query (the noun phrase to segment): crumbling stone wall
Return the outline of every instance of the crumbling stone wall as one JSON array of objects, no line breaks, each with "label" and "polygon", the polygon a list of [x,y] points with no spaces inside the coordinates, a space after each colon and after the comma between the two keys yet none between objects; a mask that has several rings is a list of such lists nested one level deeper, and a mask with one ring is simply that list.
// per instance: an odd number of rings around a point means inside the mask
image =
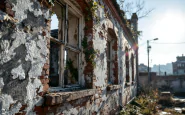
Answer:
[{"label": "crumbling stone wall", "polygon": [[[129,50],[129,72],[130,80],[132,75],[131,56],[137,50],[132,47],[137,43],[133,39],[131,33],[127,32],[125,25],[121,22],[111,1],[107,0],[93,0],[98,3],[98,8],[95,13],[100,18],[99,22],[95,19],[87,20],[83,23],[88,29],[84,27],[84,38],[87,37],[88,41],[88,48],[92,48],[96,51],[95,60],[94,58],[95,65],[91,62],[83,62],[84,68],[82,68],[84,79],[83,83],[86,89],[78,91],[58,92],[44,94],[48,91],[48,79],[50,62],[49,61],[50,37],[50,20],[51,13],[45,2],[41,0],[2,0],[0,7],[0,82],[0,86],[2,90],[1,99],[2,103],[2,113],[6,115],[13,114],[28,114],[32,115],[37,114],[41,115],[50,114],[94,114],[114,114],[119,111],[120,107],[130,101],[136,94],[136,81],[126,85],[125,45]],[[109,33],[114,37],[112,47],[112,62],[111,73],[112,84],[108,84],[107,67],[107,37]],[[76,0],[76,2],[70,0],[70,2],[80,9],[83,13],[84,17],[88,16],[87,8],[89,0]],[[82,54],[83,58],[86,54]]]},{"label": "crumbling stone wall", "polygon": [[[101,95],[100,93],[100,99],[104,100],[101,103],[101,104],[105,101],[109,100],[109,95],[117,95],[115,100],[119,100],[119,102],[117,102],[113,101],[118,105],[124,105],[136,95],[136,85],[137,87],[136,80],[136,73],[135,71],[134,78],[135,80],[132,84],[132,75],[131,56],[132,54],[136,55],[136,50],[135,46],[137,42],[134,43],[131,39],[129,35],[124,30],[122,25],[118,22],[118,18],[116,18],[116,16],[112,11],[112,10],[108,4],[110,3],[107,1],[99,0],[98,2],[100,6],[104,6],[103,7],[99,7],[98,12],[98,17],[100,17],[100,22],[95,22],[94,27],[94,34],[93,43],[95,50],[99,50],[96,60],[96,65],[97,65],[94,71],[96,78],[95,77],[96,81],[93,84],[97,87],[101,89],[102,93]],[[108,34],[114,34],[114,42],[112,48],[112,67],[112,73],[111,77],[115,81],[110,84],[109,82],[108,84],[107,73],[107,61],[106,57],[107,47],[107,36]],[[129,57],[129,72],[130,82],[127,86],[126,84],[126,69],[125,56],[126,54],[125,50],[125,46],[129,49],[128,53]],[[110,85],[120,85],[120,88],[115,91],[113,91],[110,93],[106,90],[108,86],[112,86]],[[136,57],[135,55],[134,60],[135,64],[134,64],[136,67]],[[121,94],[116,94],[119,92],[115,92],[117,91],[121,92],[120,93]],[[109,105],[112,103],[106,103]],[[110,33],[110,29],[112,32]]]},{"label": "crumbling stone wall", "polygon": [[41,82],[38,77],[44,75],[49,74],[47,69],[49,65],[48,58],[48,54],[49,52],[47,47],[47,43],[49,35],[49,31],[47,22],[48,22],[50,16],[50,12],[48,8],[41,6],[37,0],[1,0],[0,11],[0,67],[1,89],[2,113],[0,113],[4,115],[17,114],[22,108],[21,112],[29,114],[34,114],[33,109],[35,105],[41,105],[43,100],[40,94],[43,90],[42,82],[44,85],[43,76]]},{"label": "crumbling stone wall", "polygon": [[[184,92],[185,92],[185,75],[177,75],[161,76],[157,76],[156,73],[152,72],[151,74],[151,78],[150,85],[154,88],[156,88],[162,91],[170,91],[175,93]],[[144,88],[147,86],[148,86],[148,73],[140,73],[139,80],[139,85]]]}]

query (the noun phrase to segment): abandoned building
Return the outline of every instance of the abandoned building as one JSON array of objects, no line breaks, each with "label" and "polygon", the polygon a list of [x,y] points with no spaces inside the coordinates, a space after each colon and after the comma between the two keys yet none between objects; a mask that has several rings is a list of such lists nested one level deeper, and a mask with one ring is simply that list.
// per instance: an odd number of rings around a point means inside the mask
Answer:
[{"label": "abandoned building", "polygon": [[[138,33],[137,27],[138,19],[135,12],[130,19],[126,19],[124,12],[120,9],[116,0],[29,0],[1,0],[0,3],[0,84],[1,94],[0,99],[1,109],[0,114],[5,115],[78,115],[94,115],[98,114],[105,115],[112,115],[119,111],[121,108],[136,96],[137,89],[138,63],[138,41],[137,37]],[[57,25],[55,29],[51,29],[52,24]],[[57,19],[52,20],[52,16]]]},{"label": "abandoned building", "polygon": [[178,56],[176,57],[176,61],[174,62],[172,62],[173,70],[173,74],[176,75],[185,75],[185,57],[182,53],[182,56]]}]

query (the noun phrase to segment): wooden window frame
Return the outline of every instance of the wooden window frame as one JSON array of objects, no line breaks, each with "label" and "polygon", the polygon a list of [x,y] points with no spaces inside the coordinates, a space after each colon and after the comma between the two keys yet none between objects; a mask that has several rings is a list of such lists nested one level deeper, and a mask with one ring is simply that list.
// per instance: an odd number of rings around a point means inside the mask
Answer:
[{"label": "wooden window frame", "polygon": [[[64,72],[65,68],[64,61],[65,55],[64,57],[65,49],[67,49],[73,52],[78,53],[77,59],[78,77],[78,84],[81,85],[81,73],[82,73],[80,69],[81,67],[80,68],[81,59],[82,55],[81,44],[82,37],[84,33],[83,32],[83,25],[84,19],[83,21],[83,16],[79,9],[70,2],[71,1],[65,0],[62,1],[56,0],[56,4],[58,4],[62,7],[65,7],[65,14],[64,18],[65,18],[62,23],[63,23],[61,29],[61,30],[63,34],[60,34],[60,32],[58,32],[58,36],[59,36],[63,39],[57,39],[53,38],[49,39],[53,42],[58,43],[56,44],[60,45],[60,49],[59,68],[59,86],[57,87],[65,87],[64,82]],[[69,29],[68,20],[68,15],[69,13],[73,15],[79,19],[78,24],[78,46],[76,47],[74,47],[67,42],[68,36],[68,27]],[[61,26],[60,24],[59,26]]]}]

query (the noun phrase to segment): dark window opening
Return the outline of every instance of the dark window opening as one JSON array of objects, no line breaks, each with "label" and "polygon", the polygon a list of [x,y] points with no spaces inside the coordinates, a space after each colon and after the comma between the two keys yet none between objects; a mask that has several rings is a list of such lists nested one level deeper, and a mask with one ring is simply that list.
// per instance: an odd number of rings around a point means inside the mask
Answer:
[{"label": "dark window opening", "polygon": [[132,69],[132,81],[134,81],[134,73],[135,75],[134,71],[135,67],[134,69],[134,57],[132,53],[131,57]]},{"label": "dark window opening", "polygon": [[126,59],[125,58],[126,70],[126,82],[130,82],[129,71],[129,54],[127,46],[125,49],[125,53]]},{"label": "dark window opening", "polygon": [[49,76],[50,80],[49,85],[51,86],[55,86],[55,87],[59,85],[58,80],[59,82],[59,65],[60,61],[59,60],[59,53],[60,55],[59,50],[60,52],[59,48],[60,48],[58,44],[54,42],[51,41],[50,44],[50,74]]},{"label": "dark window opening", "polygon": [[111,81],[111,42],[109,41],[107,41],[107,70],[108,82],[110,85]]}]

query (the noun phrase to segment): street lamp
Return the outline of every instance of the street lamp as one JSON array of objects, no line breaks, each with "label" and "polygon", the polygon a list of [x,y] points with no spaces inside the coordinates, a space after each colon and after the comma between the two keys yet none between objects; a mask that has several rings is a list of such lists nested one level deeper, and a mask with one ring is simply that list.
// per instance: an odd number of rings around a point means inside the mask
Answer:
[{"label": "street lamp", "polygon": [[150,83],[150,78],[151,80],[150,76],[150,72],[149,61],[149,53],[151,46],[149,44],[150,41],[154,41],[159,39],[157,38],[151,40],[147,40],[147,47],[148,59],[148,83]]}]

